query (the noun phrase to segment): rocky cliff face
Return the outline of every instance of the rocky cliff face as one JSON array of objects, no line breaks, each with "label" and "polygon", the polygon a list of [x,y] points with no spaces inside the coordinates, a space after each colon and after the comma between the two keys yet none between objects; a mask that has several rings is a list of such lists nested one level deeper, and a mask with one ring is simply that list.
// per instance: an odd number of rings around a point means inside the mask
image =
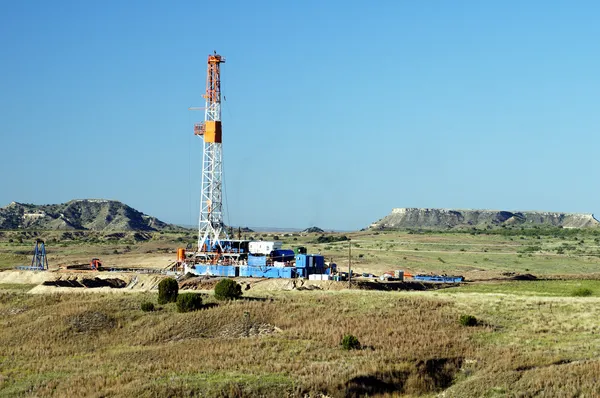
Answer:
[{"label": "rocky cliff face", "polygon": [[389,215],[370,225],[370,229],[396,229],[419,228],[440,228],[445,229],[449,228],[472,227],[503,226],[515,225],[527,227],[536,226],[547,226],[579,228],[596,227],[600,225],[599,221],[591,214],[545,212],[527,211],[518,212],[487,210],[460,210],[416,208],[395,208]]},{"label": "rocky cliff face", "polygon": [[14,202],[7,206],[0,209],[0,229],[59,230],[93,230],[116,231],[153,231],[178,228],[136,210],[118,201],[97,199],[85,199],[83,200],[73,200],[63,204],[41,205],[25,204]]}]

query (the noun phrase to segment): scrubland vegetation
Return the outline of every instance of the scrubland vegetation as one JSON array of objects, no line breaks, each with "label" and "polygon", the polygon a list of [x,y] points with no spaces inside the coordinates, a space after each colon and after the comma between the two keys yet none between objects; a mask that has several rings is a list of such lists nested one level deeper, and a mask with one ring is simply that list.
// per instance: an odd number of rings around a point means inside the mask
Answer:
[{"label": "scrubland vegetation", "polygon": [[[0,284],[0,396],[231,396],[235,397],[256,396],[398,396],[491,397],[520,396],[594,396],[600,389],[600,304],[599,251],[596,230],[498,232],[482,231],[433,233],[420,231],[404,232],[368,231],[345,234],[350,240],[318,239],[321,234],[278,234],[286,246],[307,246],[310,253],[319,251],[343,266],[352,243],[352,264],[357,270],[377,272],[399,268],[414,272],[460,273],[477,282],[440,290],[393,292],[350,290],[261,291],[232,289],[238,300],[218,300],[213,294],[179,291],[180,303],[168,300],[159,305],[157,292],[95,294],[61,293],[39,295],[27,293],[35,284]],[[193,233],[151,234],[136,242],[132,234],[113,238],[92,234],[71,240],[58,239],[48,246],[52,261],[70,262],[104,251],[103,260],[135,264],[153,259],[169,262],[176,248],[194,237]],[[27,260],[28,237],[20,244],[13,232],[0,236],[0,260],[5,268],[15,265],[12,255]],[[534,274],[539,280],[511,280],[512,276]]]},{"label": "scrubland vegetation", "polygon": [[[600,339],[600,300],[594,297],[576,298],[563,294],[557,283],[556,295],[545,296],[522,295],[517,288],[512,294],[475,292],[467,287],[431,292],[317,291],[279,292],[232,301],[216,301],[212,295],[203,295],[203,310],[178,314],[175,303],[156,306],[155,311],[145,312],[140,309],[143,302],[156,302],[156,294],[74,294],[33,295],[13,290],[2,292],[0,299],[0,359],[0,395],[145,396],[189,395],[206,396],[298,396],[324,394],[332,396],[358,396],[366,394],[429,395],[445,390],[446,396],[466,397],[501,396],[522,392],[529,396],[589,396],[600,387],[598,379]],[[339,345],[343,337],[350,334],[360,341],[360,349],[345,350]],[[462,326],[460,320],[462,314],[471,314],[478,320],[475,326]]]}]

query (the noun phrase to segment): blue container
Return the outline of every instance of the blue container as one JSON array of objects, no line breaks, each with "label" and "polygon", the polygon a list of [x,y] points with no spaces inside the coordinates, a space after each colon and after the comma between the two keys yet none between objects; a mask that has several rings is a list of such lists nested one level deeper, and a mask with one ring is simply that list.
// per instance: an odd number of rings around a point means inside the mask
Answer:
[{"label": "blue container", "polygon": [[417,275],[412,278],[418,281],[433,282],[444,283],[459,283],[464,281],[464,277],[460,276],[455,276],[435,275]]},{"label": "blue container", "polygon": [[234,277],[238,276],[238,267],[234,266],[210,265],[195,265],[194,269],[196,274],[200,275],[219,276]]},{"label": "blue container", "polygon": [[313,255],[313,264],[317,267],[321,267],[321,268],[325,266],[324,256],[320,255]]},{"label": "blue container", "polygon": [[270,267],[248,266],[239,266],[239,276],[243,277],[266,278],[291,278],[296,276],[295,268],[291,267]]},{"label": "blue container", "polygon": [[265,267],[266,265],[267,256],[259,256],[249,255],[248,258],[248,266]]},{"label": "blue container", "polygon": [[194,269],[195,269],[196,274],[201,275],[209,275],[208,270],[208,266],[204,265],[195,265]]},{"label": "blue container", "polygon": [[307,257],[307,255],[305,254],[299,254],[295,256],[296,260],[295,264],[297,268],[306,268],[308,264]]},{"label": "blue container", "polygon": [[293,261],[294,259],[294,251],[292,250],[278,249],[280,250],[274,250],[270,253],[270,257],[275,261],[284,262],[289,261]]},{"label": "blue container", "polygon": [[218,265],[220,266],[216,266],[216,276],[233,277],[239,276],[238,275],[238,267],[234,266],[228,266]]}]

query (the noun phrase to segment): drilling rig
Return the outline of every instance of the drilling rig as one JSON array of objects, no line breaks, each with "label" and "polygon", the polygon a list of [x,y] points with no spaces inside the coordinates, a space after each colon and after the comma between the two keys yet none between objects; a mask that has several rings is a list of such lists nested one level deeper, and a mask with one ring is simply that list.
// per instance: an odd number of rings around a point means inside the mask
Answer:
[{"label": "drilling rig", "polygon": [[224,241],[229,241],[223,221],[222,196],[222,142],[220,65],[226,61],[224,57],[215,52],[208,56],[208,63],[206,83],[206,92],[203,96],[205,100],[204,122],[194,124],[194,134],[203,138],[202,176],[201,183],[201,197],[199,221],[198,247],[196,257],[205,262],[216,263],[225,251]]}]

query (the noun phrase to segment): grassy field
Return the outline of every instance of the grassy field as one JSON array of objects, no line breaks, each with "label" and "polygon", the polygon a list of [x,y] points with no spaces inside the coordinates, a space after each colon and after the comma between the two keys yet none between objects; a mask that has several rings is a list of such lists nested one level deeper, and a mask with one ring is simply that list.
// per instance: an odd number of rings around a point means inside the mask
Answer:
[{"label": "grassy field", "polygon": [[[593,396],[600,387],[598,379],[600,343],[600,300],[596,297],[574,298],[556,281],[548,282],[520,282],[510,291],[497,292],[496,283],[487,283],[482,291],[468,287],[431,292],[390,292],[356,291],[326,292],[278,292],[229,303],[216,303],[210,295],[203,298],[208,308],[194,313],[178,314],[173,304],[164,305],[154,312],[141,312],[140,303],[150,300],[156,303],[156,294],[120,295],[59,294],[38,296],[0,286],[0,394],[34,396],[60,395],[85,396],[313,396],[323,393],[332,396],[390,395],[433,396],[443,390],[448,397],[515,396]],[[364,348],[344,352],[339,345],[342,335],[355,334]],[[480,326],[464,327],[457,322],[461,314],[474,315]],[[536,290],[551,295],[535,295]],[[534,284],[531,288],[520,287],[528,283]]]},{"label": "grassy field", "polygon": [[[291,248],[301,246],[307,247],[309,252],[323,254],[326,258],[344,268],[348,266],[350,244],[352,268],[357,272],[381,273],[390,270],[402,269],[411,273],[437,273],[462,274],[473,280],[495,277],[508,272],[530,273],[541,276],[590,274],[600,271],[600,239],[594,230],[566,230],[560,234],[553,230],[539,230],[536,235],[524,230],[522,236],[518,230],[507,236],[483,231],[471,234],[462,232],[420,233],[401,231],[364,231],[345,234],[265,233],[247,233],[246,238],[283,241],[284,247]],[[52,232],[0,232],[0,269],[30,263],[35,239],[42,236],[46,241],[50,267],[67,264],[88,263],[92,257],[100,257],[108,267],[164,267],[174,260],[177,247],[184,247],[188,244],[195,245],[196,236],[194,231],[175,233],[115,234],[84,231],[78,233]],[[351,240],[317,243],[322,236],[334,240],[346,237]]]},{"label": "grassy field", "polygon": [[[141,303],[156,300],[156,293],[70,293],[30,294],[33,284],[0,284],[0,396],[234,396],[404,396],[485,397],[526,396],[595,396],[600,389],[600,286],[597,236],[589,231],[527,233],[507,235],[488,233],[425,233],[364,231],[346,234],[351,240],[353,269],[361,273],[400,269],[415,272],[462,273],[474,282],[441,290],[397,292],[353,290],[329,291],[245,291],[245,299],[227,303],[215,301],[211,294],[202,294],[206,307],[194,313],[177,314],[174,304],[163,305],[153,312],[141,312]],[[5,231],[0,234],[0,267],[6,269],[28,261],[35,237],[46,238],[51,268],[63,264],[84,263],[97,256],[110,265],[163,267],[173,260],[175,249],[195,240],[193,233],[108,236],[100,233],[87,233],[70,238],[59,232],[22,233]],[[320,252],[343,267],[347,266],[349,242],[340,234],[263,234],[254,237],[283,240],[285,247],[306,246],[310,252]],[[363,344],[361,350],[345,351],[340,348],[341,337],[350,332]],[[473,315],[479,322],[471,328],[459,324],[460,315]],[[509,278],[526,272],[540,279],[520,282]]]}]

